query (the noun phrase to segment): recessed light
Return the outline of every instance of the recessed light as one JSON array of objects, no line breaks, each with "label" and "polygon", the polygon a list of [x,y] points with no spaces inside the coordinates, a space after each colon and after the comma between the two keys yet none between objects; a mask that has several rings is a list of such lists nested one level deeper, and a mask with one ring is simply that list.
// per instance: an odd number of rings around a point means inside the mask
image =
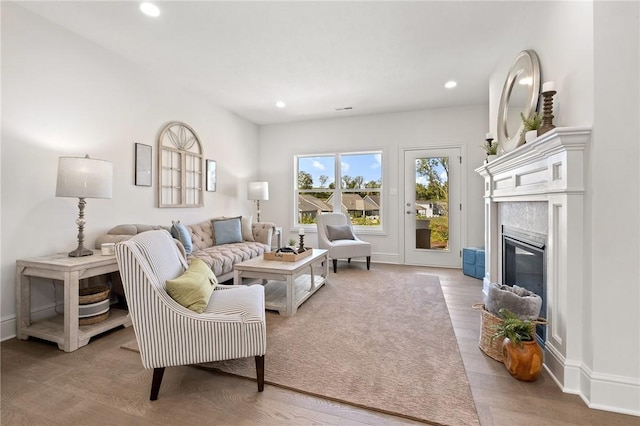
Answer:
[{"label": "recessed light", "polygon": [[279,101],[275,103],[276,107],[280,108],[284,108],[286,106],[285,102],[281,101]]},{"label": "recessed light", "polygon": [[145,2],[140,4],[140,9],[142,12],[148,16],[153,17],[158,17],[160,14],[160,10],[157,6],[153,4],[148,2]]},{"label": "recessed light", "polygon": [[453,88],[457,86],[457,82],[452,80],[451,81],[447,81],[444,86],[445,88],[449,89]]}]

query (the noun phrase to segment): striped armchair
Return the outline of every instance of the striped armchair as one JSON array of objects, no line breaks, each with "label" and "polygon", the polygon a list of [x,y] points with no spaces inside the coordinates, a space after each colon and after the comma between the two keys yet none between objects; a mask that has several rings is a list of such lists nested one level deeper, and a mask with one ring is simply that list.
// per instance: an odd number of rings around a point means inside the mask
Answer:
[{"label": "striped armchair", "polygon": [[195,364],[254,356],[257,370],[258,392],[264,391],[264,355],[266,351],[266,330],[263,286],[235,287],[216,285],[205,312],[197,313],[185,308],[172,299],[166,291],[166,281],[180,276],[186,269],[187,263],[167,230],[154,230],[138,234],[129,240],[116,244],[116,255],[134,329],[144,368],[154,368],[150,399],[156,401],[165,367]]}]

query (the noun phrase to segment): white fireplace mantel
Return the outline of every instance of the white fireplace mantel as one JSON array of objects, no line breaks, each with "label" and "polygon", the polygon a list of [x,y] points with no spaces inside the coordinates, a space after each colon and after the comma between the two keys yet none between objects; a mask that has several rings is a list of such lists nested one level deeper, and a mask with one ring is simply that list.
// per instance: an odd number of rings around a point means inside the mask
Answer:
[{"label": "white fireplace mantel", "polygon": [[498,220],[498,203],[511,202],[546,202],[548,207],[546,261],[547,308],[546,317],[548,322],[545,346],[545,366],[565,392],[580,393],[581,367],[585,358],[583,343],[588,337],[583,326],[588,294],[584,286],[584,201],[586,154],[591,135],[591,128],[585,127],[556,128],[532,141],[476,169],[485,181],[485,275],[483,285],[485,292],[491,282],[502,283],[501,260],[501,231]]},{"label": "white fireplace mantel", "polygon": [[475,170],[485,178],[485,197],[490,197],[496,202],[511,200],[515,197],[526,197],[530,198],[551,193],[584,193],[584,151],[590,138],[591,129],[584,127],[579,128],[556,128],[529,143],[499,157]]}]

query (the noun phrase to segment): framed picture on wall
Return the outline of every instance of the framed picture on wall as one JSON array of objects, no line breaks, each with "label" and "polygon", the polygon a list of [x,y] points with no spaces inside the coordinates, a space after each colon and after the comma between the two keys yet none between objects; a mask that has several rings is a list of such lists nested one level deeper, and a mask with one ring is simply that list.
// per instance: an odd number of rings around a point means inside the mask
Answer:
[{"label": "framed picture on wall", "polygon": [[151,186],[152,178],[152,147],[149,145],[135,143],[135,184],[137,186]]},{"label": "framed picture on wall", "polygon": [[216,160],[206,160],[206,191],[211,192],[216,192]]}]

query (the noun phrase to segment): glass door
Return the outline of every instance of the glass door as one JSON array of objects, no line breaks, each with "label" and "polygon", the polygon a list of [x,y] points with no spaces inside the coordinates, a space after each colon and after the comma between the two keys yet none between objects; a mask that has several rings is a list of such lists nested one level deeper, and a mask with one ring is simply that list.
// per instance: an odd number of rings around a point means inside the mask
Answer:
[{"label": "glass door", "polygon": [[460,190],[460,148],[443,148],[441,149],[406,150],[404,157],[404,202],[403,206],[405,253],[405,263],[415,265],[453,267],[461,267],[460,252],[461,219]]}]

